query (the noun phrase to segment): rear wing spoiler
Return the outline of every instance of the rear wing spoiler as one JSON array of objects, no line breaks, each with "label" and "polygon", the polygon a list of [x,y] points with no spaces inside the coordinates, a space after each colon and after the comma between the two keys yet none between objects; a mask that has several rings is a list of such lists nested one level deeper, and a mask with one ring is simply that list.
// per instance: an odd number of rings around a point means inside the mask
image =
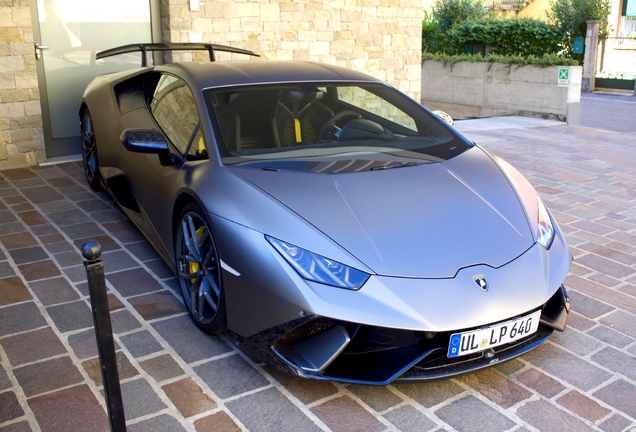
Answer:
[{"label": "rear wing spoiler", "polygon": [[204,50],[208,51],[211,63],[216,60],[215,55],[215,51],[234,53],[260,57],[260,55],[248,50],[222,45],[207,43],[144,43],[142,44],[130,44],[102,51],[96,54],[96,60],[102,59],[107,57],[134,52],[142,52],[141,66],[145,68],[148,64],[147,55],[147,51],[164,51],[183,50],[187,51],[200,50]]}]

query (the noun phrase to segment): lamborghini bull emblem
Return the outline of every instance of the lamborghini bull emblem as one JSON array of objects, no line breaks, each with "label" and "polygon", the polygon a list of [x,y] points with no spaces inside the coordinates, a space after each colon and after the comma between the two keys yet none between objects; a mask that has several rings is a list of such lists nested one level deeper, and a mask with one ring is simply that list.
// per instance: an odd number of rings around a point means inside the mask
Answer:
[{"label": "lamborghini bull emblem", "polygon": [[473,275],[473,280],[478,287],[484,291],[488,291],[488,284],[484,275],[475,275],[474,277]]}]

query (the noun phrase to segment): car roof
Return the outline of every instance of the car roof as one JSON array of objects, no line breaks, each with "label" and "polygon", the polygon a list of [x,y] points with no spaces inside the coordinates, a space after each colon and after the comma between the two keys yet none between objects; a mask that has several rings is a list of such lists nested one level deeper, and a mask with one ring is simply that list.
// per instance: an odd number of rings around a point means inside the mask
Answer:
[{"label": "car roof", "polygon": [[366,74],[337,66],[314,62],[296,61],[229,61],[207,62],[181,62],[160,66],[158,70],[168,70],[172,68],[179,68],[188,74],[195,85],[201,89],[213,87],[272,83],[295,82],[329,82],[333,81],[348,82],[383,82]]}]

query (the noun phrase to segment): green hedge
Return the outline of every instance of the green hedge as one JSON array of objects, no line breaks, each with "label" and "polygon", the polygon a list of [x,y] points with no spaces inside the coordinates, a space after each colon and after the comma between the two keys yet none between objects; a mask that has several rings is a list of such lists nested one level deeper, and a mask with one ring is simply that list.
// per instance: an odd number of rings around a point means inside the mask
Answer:
[{"label": "green hedge", "polygon": [[529,56],[525,57],[519,56],[505,56],[493,54],[485,58],[479,54],[475,55],[467,54],[455,55],[451,55],[440,53],[428,53],[426,52],[422,54],[422,62],[429,60],[443,61],[445,65],[450,65],[452,71],[454,64],[464,61],[473,62],[480,62],[501,63],[508,64],[509,71],[515,65],[515,70],[526,65],[532,65],[544,68],[552,66],[578,66],[578,61],[554,54],[546,54],[542,56]]},{"label": "green hedge", "polygon": [[506,56],[541,57],[545,54],[555,54],[561,50],[564,40],[563,35],[560,31],[546,23],[533,19],[518,19],[466,21],[455,25],[447,34],[450,52],[456,54],[461,53],[464,45],[472,44],[492,46],[495,50],[491,53]]}]

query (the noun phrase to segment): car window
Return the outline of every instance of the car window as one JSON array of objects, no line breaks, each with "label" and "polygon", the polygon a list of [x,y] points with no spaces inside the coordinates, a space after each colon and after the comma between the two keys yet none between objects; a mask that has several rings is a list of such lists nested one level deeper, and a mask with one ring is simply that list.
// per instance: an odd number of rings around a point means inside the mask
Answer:
[{"label": "car window", "polygon": [[415,120],[389,102],[370,92],[360,87],[348,86],[348,87],[338,87],[338,99],[363,110],[392,121],[413,131],[417,131]]},{"label": "car window", "polygon": [[457,156],[473,145],[455,132],[447,124],[402,93],[382,83],[302,82],[227,87],[205,90],[204,94],[215,134],[219,152],[225,165],[242,164],[270,169],[298,169],[328,173],[354,172],[439,162]]},{"label": "car window", "polygon": [[[164,133],[182,155],[186,154],[189,144],[194,141],[195,136],[199,131],[200,122],[194,98],[190,90],[184,81],[171,75],[163,75],[159,81],[150,104],[150,109],[152,114]],[[195,147],[199,149],[199,141],[204,146],[202,134],[197,139]]]}]

